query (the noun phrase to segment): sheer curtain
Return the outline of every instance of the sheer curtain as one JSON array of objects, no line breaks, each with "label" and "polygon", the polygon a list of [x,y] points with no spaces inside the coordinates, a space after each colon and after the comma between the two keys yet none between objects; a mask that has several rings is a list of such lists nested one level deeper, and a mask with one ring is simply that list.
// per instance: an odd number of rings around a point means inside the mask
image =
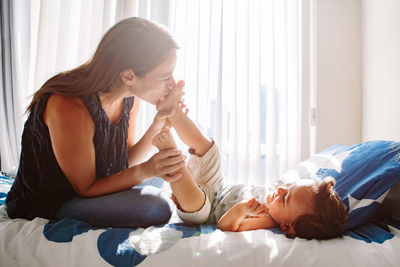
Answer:
[{"label": "sheer curtain", "polygon": [[92,0],[80,1],[74,0],[70,1],[66,0],[37,0],[32,2],[36,4],[32,9],[36,16],[32,23],[35,29],[32,39],[33,53],[35,64],[31,67],[31,72],[33,76],[31,94],[35,91],[49,78],[57,73],[74,68],[88,60],[93,54],[104,32],[108,29],[118,20],[126,16],[133,16],[135,11],[134,7],[128,6],[132,1]]},{"label": "sheer curtain", "polygon": [[191,1],[181,0],[171,0],[169,26],[181,47],[179,54],[175,77],[184,79],[186,83],[186,92],[185,99],[191,111],[190,115],[208,135],[212,136],[220,146],[222,153],[223,170],[227,178],[236,183],[267,184],[278,178],[285,171],[300,161],[302,144],[302,116],[308,112],[302,112],[302,62],[301,58],[302,44],[302,0],[195,0]]},{"label": "sheer curtain", "polygon": [[[15,0],[5,9],[3,5],[9,1],[2,1],[2,81],[0,118],[1,122],[1,170],[7,170],[18,165],[21,135],[25,119],[24,112],[32,94],[49,78],[59,72],[74,68],[89,59],[104,32],[120,19],[132,16],[147,18],[166,25],[175,36],[180,46],[175,77],[186,81],[186,101],[190,109],[189,114],[205,133],[214,138],[221,148],[224,173],[232,182],[258,184],[269,183],[300,160],[309,156],[309,132],[310,79],[308,71],[311,62],[309,58],[310,37],[308,4],[312,0],[115,0]],[[137,124],[138,138],[147,129],[155,114],[154,106],[142,102]],[[4,38],[5,30],[9,32],[10,38]]]},{"label": "sheer curtain", "polygon": [[126,1],[98,1],[90,0],[86,1],[50,0],[16,0],[14,1],[2,1],[2,49],[4,53],[2,75],[2,108],[0,112],[2,133],[1,146],[1,169],[7,171],[15,169],[18,165],[21,137],[24,123],[26,119],[25,110],[31,99],[32,94],[49,78],[59,72],[73,68],[89,59],[103,31],[114,23],[118,14],[117,10],[118,4]]},{"label": "sheer curtain", "polygon": [[[59,72],[75,68],[89,59],[95,51],[96,47],[102,36],[111,26],[121,19],[133,16],[139,16],[165,23],[168,19],[168,1],[156,0],[38,0],[15,0],[11,1],[1,1],[1,43],[2,53],[1,58],[0,123],[1,170],[5,171],[14,170],[18,165],[21,137],[24,123],[26,119],[25,110],[31,99],[32,94],[48,79]],[[140,129],[147,127],[154,115],[154,108],[144,104],[142,110],[144,115],[139,124]]]},{"label": "sheer curtain", "polygon": [[6,171],[15,171],[18,164],[18,158],[20,151],[20,137],[22,133],[23,123],[25,119],[24,110],[26,106],[25,91],[28,80],[26,75],[29,70],[29,29],[25,25],[29,25],[30,15],[30,3],[22,0],[16,0],[14,1],[1,1],[1,22],[0,33],[1,37],[0,74],[0,134],[1,170]]}]

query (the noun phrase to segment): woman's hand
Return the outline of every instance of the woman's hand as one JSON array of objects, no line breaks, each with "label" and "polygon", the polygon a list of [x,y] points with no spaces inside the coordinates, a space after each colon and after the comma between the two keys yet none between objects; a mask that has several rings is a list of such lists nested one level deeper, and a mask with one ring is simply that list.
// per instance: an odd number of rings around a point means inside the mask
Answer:
[{"label": "woman's hand", "polygon": [[186,106],[186,105],[183,99],[179,100],[179,104],[178,108],[171,108],[170,110],[158,111],[153,121],[152,126],[156,132],[158,132],[165,126],[169,127],[171,129],[172,125],[168,119],[174,116],[176,112],[181,112],[185,114],[186,115],[188,114],[189,110]]},{"label": "woman's hand", "polygon": [[172,117],[175,113],[175,109],[171,108],[173,109],[162,111],[158,111],[155,117],[151,126],[152,127],[154,128],[154,132],[157,133],[165,126],[168,126],[168,118]]},{"label": "woman's hand", "polygon": [[189,113],[189,109],[186,106],[185,100],[182,98],[179,102],[178,106],[180,111],[186,115]]},{"label": "woman's hand", "polygon": [[163,119],[163,126],[171,127],[172,125],[169,119],[173,116],[178,112],[182,113],[186,115],[188,114],[189,110],[186,106],[185,101],[183,97],[184,93],[183,89],[185,84],[183,80],[179,80],[174,87],[171,87],[169,95],[160,99],[157,104],[156,107],[159,113],[168,114],[166,120],[164,115],[159,117]]},{"label": "woman's hand", "polygon": [[161,98],[156,105],[156,108],[158,111],[167,110],[178,107],[178,105],[184,94],[185,94],[183,90],[185,84],[183,80],[180,80],[176,82],[174,86],[170,88],[170,93],[166,96]]},{"label": "woman's hand", "polygon": [[147,175],[147,177],[153,177],[155,176],[163,178],[166,182],[173,182],[181,178],[182,174],[176,172],[185,166],[185,157],[180,150],[176,149],[166,149],[168,150],[163,150],[159,152],[154,155],[147,161],[143,164]]}]

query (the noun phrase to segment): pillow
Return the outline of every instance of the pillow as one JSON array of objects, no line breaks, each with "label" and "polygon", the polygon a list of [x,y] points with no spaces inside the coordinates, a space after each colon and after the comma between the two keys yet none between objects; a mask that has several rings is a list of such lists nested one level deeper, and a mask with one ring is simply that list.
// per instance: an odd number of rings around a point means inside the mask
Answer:
[{"label": "pillow", "polygon": [[400,143],[389,141],[369,141],[351,146],[335,145],[313,156],[309,159],[301,163],[294,169],[287,172],[282,178],[286,181],[292,181],[304,178],[311,178],[315,180],[321,180],[328,176],[333,176],[336,180],[335,189],[347,208],[350,216],[345,229],[351,229],[366,222],[370,216],[374,213],[388,193],[390,189],[400,178]]},{"label": "pillow", "polygon": [[14,180],[15,179],[9,178],[11,177],[2,176],[0,172],[0,206],[4,204],[5,204],[6,197],[8,192],[9,191]]},{"label": "pillow", "polygon": [[379,216],[386,219],[393,220],[400,222],[400,208],[399,210],[400,204],[400,178],[395,185],[391,188],[385,199],[380,206],[378,210],[379,214],[376,214]]}]

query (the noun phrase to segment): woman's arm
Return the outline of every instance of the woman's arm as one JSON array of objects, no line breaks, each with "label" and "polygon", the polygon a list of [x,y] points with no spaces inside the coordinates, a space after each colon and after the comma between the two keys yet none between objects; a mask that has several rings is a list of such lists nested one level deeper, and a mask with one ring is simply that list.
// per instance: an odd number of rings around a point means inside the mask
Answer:
[{"label": "woman's arm", "polygon": [[153,124],[152,124],[145,133],[140,140],[129,148],[128,153],[128,159],[129,165],[130,167],[136,165],[140,163],[144,160],[151,150],[153,148],[152,141],[155,135],[159,133],[161,128],[158,127]]},{"label": "woman's arm", "polygon": [[153,122],[139,141],[135,143],[135,136],[136,120],[139,109],[139,100],[140,99],[136,98],[130,114],[130,117],[128,133],[128,162],[130,167],[138,164],[143,162],[153,147],[152,142],[154,136],[158,134],[164,125],[166,121],[167,117],[172,116],[174,111],[168,112],[158,112],[153,121]]},{"label": "woman's arm", "polygon": [[248,201],[239,203],[235,205],[222,216],[218,223],[218,228],[224,231],[230,231],[234,232],[261,229],[267,229],[272,228],[276,226],[275,222],[270,217],[265,214],[267,214],[265,206],[253,198]]},{"label": "woman's arm", "polygon": [[136,133],[136,123],[137,117],[140,107],[140,98],[135,98],[134,104],[131,110],[130,115],[129,125],[128,132],[128,142],[127,140],[128,148],[128,162],[130,167],[138,164],[142,162],[151,150],[152,146],[151,142],[152,138],[150,137],[155,133],[149,129],[145,134],[139,141],[135,143]]},{"label": "woman's arm", "polygon": [[[131,188],[149,178],[155,176],[164,176],[169,173],[176,171],[183,167],[184,163],[181,151],[172,149],[160,152],[156,154],[146,162],[140,164],[129,168],[123,171],[100,179],[96,179],[95,156],[95,151],[93,142],[93,138],[95,127],[94,123],[89,113],[80,98],[65,96],[54,94],[49,98],[43,118],[48,127],[55,156],[60,167],[77,194],[86,197],[93,197],[113,193]],[[176,179],[176,176],[169,179]]]}]

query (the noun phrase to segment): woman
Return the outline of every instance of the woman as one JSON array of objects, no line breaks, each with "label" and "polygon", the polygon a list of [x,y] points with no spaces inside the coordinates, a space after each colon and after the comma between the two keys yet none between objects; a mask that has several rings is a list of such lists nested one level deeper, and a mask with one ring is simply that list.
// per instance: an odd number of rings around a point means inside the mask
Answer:
[{"label": "woman", "polygon": [[180,151],[175,149],[159,152],[146,161],[142,162],[152,146],[151,141],[163,126],[166,119],[173,114],[173,110],[157,114],[152,124],[142,138],[135,144],[135,122],[139,107],[139,98],[152,104],[156,104],[167,95],[176,84],[172,75],[175,66],[177,45],[173,38],[167,31],[151,22],[140,18],[129,18],[118,23],[105,34],[98,46],[94,55],[88,62],[77,68],[57,75],[48,80],[34,95],[33,99],[27,110],[29,114],[22,137],[22,148],[19,167],[16,179],[7,197],[7,210],[10,217],[30,219],[37,217],[56,219],[67,217],[78,219],[100,227],[135,227],[166,223],[172,214],[167,195],[162,194],[157,188],[147,186],[133,187],[156,175],[170,182],[180,178],[181,174],[175,172],[184,165],[184,157]]}]

